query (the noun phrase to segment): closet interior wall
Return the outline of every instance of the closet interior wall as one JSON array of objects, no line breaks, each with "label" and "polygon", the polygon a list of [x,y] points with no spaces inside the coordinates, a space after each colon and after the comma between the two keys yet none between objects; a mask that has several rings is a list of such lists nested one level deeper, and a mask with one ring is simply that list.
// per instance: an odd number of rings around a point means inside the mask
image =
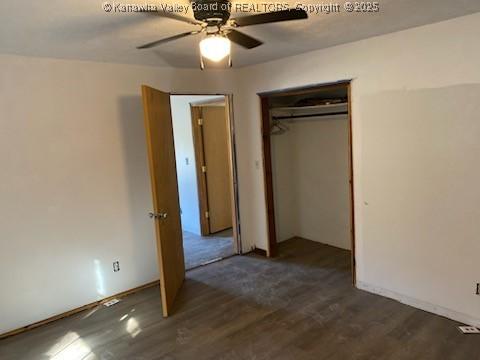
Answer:
[{"label": "closet interior wall", "polygon": [[[293,106],[299,102],[298,98],[285,97],[280,100],[271,101],[270,113],[272,128],[271,142],[275,220],[278,243],[296,236],[345,249],[351,249],[351,215],[349,154],[350,152],[348,107],[347,103],[315,106]],[[347,97],[346,88],[345,93],[308,95],[318,101],[318,97],[332,98]],[[301,103],[309,103],[309,99],[300,99]],[[281,119],[280,124],[274,119]]]}]

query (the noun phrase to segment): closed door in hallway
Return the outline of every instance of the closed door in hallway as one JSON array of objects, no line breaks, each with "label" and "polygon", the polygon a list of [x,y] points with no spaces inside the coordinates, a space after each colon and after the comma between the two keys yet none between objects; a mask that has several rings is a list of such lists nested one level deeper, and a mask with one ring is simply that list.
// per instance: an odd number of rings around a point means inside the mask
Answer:
[{"label": "closed door in hallway", "polygon": [[232,227],[232,184],[231,161],[229,131],[225,103],[220,104],[210,104],[198,106],[192,106],[195,151],[197,159],[198,178],[201,213],[201,225],[202,235],[212,234]]}]

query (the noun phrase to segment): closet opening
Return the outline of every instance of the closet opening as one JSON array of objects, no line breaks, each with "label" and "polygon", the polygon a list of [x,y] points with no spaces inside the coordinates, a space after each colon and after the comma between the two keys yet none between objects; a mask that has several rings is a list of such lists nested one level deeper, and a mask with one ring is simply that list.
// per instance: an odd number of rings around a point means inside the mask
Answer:
[{"label": "closet opening", "polygon": [[267,256],[277,256],[277,244],[288,240],[299,245],[314,242],[341,249],[345,257],[349,251],[352,280],[355,285],[354,195],[352,159],[352,131],[350,81],[342,81],[334,83],[259,93],[261,103],[265,190],[268,225],[268,239]]}]

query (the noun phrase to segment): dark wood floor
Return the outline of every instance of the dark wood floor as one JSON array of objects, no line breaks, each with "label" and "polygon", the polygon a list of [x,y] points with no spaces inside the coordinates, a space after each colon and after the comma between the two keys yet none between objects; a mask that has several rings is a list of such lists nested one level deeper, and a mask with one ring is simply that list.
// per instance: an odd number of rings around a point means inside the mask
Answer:
[{"label": "dark wood floor", "polygon": [[252,360],[269,359],[404,359],[427,360],[459,359],[472,360],[480,359],[480,337],[475,335],[462,335],[456,328],[456,323],[379,296],[355,289],[350,285],[349,252],[300,239],[294,239],[280,245],[280,257],[270,260],[255,255],[234,257],[189,272],[174,316],[163,320],[161,313],[158,288],[151,288],[125,298],[122,302],[109,308],[102,307],[70,317],[20,335],[0,341],[0,359],[100,360],[121,359],[135,360],[156,359],[248,359]]}]

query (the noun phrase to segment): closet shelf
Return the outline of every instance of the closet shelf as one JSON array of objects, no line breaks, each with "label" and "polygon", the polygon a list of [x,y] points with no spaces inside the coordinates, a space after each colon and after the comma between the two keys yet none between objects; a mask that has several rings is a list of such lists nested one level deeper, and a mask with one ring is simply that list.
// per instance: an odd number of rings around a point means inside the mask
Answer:
[{"label": "closet shelf", "polygon": [[308,106],[286,107],[277,107],[269,109],[273,112],[274,111],[283,111],[300,111],[307,110],[305,111],[312,110],[319,110],[323,109],[331,111],[332,110],[338,108],[343,108],[348,106],[348,102],[345,102],[341,103],[332,104],[318,105]]},{"label": "closet shelf", "polygon": [[270,109],[270,115],[273,120],[285,120],[289,121],[295,119],[333,116],[344,115],[348,114],[348,103],[340,103],[324,105],[309,106],[295,107],[279,107]]}]

